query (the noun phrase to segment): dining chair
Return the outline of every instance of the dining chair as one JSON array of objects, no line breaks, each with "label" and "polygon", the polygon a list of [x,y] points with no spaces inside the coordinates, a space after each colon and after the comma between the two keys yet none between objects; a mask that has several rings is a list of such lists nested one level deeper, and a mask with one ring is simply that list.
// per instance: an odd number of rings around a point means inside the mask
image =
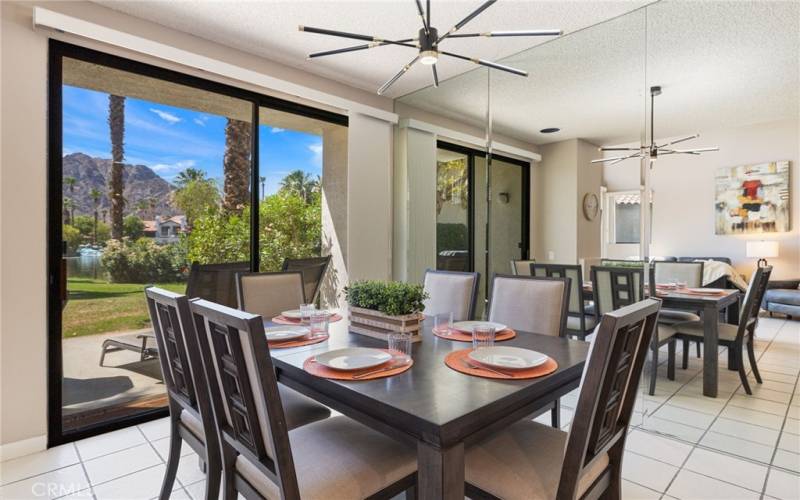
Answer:
[{"label": "dining chair", "polygon": [[280,314],[284,311],[297,309],[299,305],[306,302],[302,273],[298,271],[283,272],[237,273],[236,278],[238,297],[238,305],[239,309],[270,319]]},{"label": "dining chair", "polygon": [[590,349],[572,425],[569,433],[528,420],[521,420],[501,432],[487,436],[467,448],[465,452],[465,493],[471,499],[552,499],[563,500],[608,498],[621,499],[621,473],[625,442],[647,351],[656,328],[660,299],[647,299],[603,315]]},{"label": "dining chair", "polygon": [[530,265],[536,262],[532,259],[530,260],[510,260],[511,272],[512,275],[527,276],[531,276],[531,270]]},{"label": "dining chair", "polygon": [[[671,283],[680,282],[685,283],[687,287],[698,288],[703,286],[704,262],[685,262],[653,261],[650,265],[649,287],[651,296],[656,296],[656,285],[662,283]],[[678,309],[662,308],[659,317],[659,323],[669,325],[683,322],[700,321],[700,316],[694,312]],[[701,343],[696,341],[696,354],[699,359],[701,355]],[[688,341],[684,347],[688,350]]]},{"label": "dining chair", "polygon": [[304,294],[308,302],[316,304],[319,296],[321,285],[331,260],[331,255],[326,256],[295,259],[285,259],[282,266],[282,272],[293,271],[300,271],[303,277]]},{"label": "dining chair", "polygon": [[587,313],[585,309],[586,305],[583,299],[583,289],[582,270],[580,265],[546,264],[535,263],[530,266],[532,275],[542,277],[570,278],[570,287],[566,333],[582,340],[588,335],[592,333],[597,323],[595,315]]},{"label": "dining chair", "polygon": [[426,315],[431,316],[444,313],[453,313],[453,321],[473,320],[480,277],[479,272],[446,271],[427,269],[424,276],[423,289],[429,296],[424,302],[424,310]]},{"label": "dining chair", "polygon": [[190,298],[201,298],[232,307],[237,307],[237,298],[236,273],[250,271],[250,264],[246,262],[241,262],[217,264],[201,264],[194,262],[191,266],[187,282],[186,295]]},{"label": "dining chair", "polygon": [[221,447],[224,499],[232,500],[240,494],[247,499],[266,499],[390,498],[416,485],[416,451],[345,416],[333,417],[292,430],[288,428],[269,347],[264,340],[263,317],[202,300],[189,303],[195,319],[197,341],[201,348],[210,397]]},{"label": "dining chair", "polygon": [[[597,313],[600,317],[622,307],[641,301],[644,296],[644,269],[620,266],[600,266],[591,268],[593,288]],[[667,344],[667,376],[669,380],[674,380],[675,376],[676,352],[677,332],[667,325],[660,325],[652,338],[650,347],[651,357],[651,370],[649,388],[649,394],[654,395],[658,371],[660,348]]]},{"label": "dining chair", "polygon": [[[772,271],[772,266],[758,267],[750,282],[744,298],[744,304],[740,311],[740,315],[738,325],[723,323],[718,324],[718,345],[726,346],[732,354],[743,387],[748,395],[752,394],[743,362],[743,349],[746,348],[750,365],[757,383],[763,383],[757,364],[754,349],[754,340],[760,306]],[[703,322],[687,322],[672,325],[678,336],[684,341],[683,368],[688,366],[687,345],[689,340],[702,342],[704,338]]]}]

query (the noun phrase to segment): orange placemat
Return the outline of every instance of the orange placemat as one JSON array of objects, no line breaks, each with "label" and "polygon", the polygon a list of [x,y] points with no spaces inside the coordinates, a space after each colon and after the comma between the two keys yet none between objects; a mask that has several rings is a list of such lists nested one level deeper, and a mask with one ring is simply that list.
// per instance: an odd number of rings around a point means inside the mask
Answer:
[{"label": "orange placemat", "polygon": [[303,338],[295,340],[284,341],[276,342],[268,342],[269,348],[272,349],[278,349],[296,347],[317,344],[326,341],[330,336],[326,334],[325,335],[315,336],[312,338]]},{"label": "orange placemat", "polygon": [[[303,324],[302,319],[287,318],[281,315],[272,318],[271,320],[273,323],[287,325],[298,325]],[[339,321],[344,318],[338,314],[334,314],[329,317],[329,322],[335,322]]]},{"label": "orange placemat", "polygon": [[464,349],[449,353],[445,358],[446,365],[452,369],[465,374],[486,378],[511,380],[536,378],[553,373],[558,367],[557,362],[551,358],[543,364],[530,369],[520,370],[502,370],[492,371],[487,368],[483,368],[477,363],[467,358],[472,349]]},{"label": "orange placemat", "polygon": [[[338,380],[361,381],[370,380],[388,377],[400,374],[410,369],[413,364],[413,359],[409,359],[407,364],[391,369],[383,370],[381,366],[355,371],[346,371],[331,369],[317,362],[313,355],[304,361],[303,367],[306,372],[319,377]],[[394,355],[394,351],[384,350]],[[387,364],[394,363],[395,360],[387,362]]]},{"label": "orange placemat", "polygon": [[[472,342],[472,334],[453,329],[447,330],[447,328],[435,328],[431,331],[438,337],[450,340],[464,342]],[[516,336],[516,332],[512,329],[507,328],[496,333],[495,341],[503,341],[511,339]]]}]

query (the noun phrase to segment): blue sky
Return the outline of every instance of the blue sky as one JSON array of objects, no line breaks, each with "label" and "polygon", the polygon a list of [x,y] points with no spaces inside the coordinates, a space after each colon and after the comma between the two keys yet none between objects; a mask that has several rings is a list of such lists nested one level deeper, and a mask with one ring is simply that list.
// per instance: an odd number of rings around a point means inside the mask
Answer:
[{"label": "blue sky", "polygon": [[[179,172],[189,167],[201,169],[211,178],[223,179],[222,165],[225,143],[225,117],[178,108],[128,97],[125,108],[125,162],[146,165],[168,180],[172,180]],[[110,140],[107,122],[108,106],[108,94],[91,90],[64,85],[63,90],[63,154],[79,152],[95,157],[110,158]],[[266,178],[265,190],[268,195],[277,191],[281,179],[292,170],[300,169],[314,176],[322,174],[322,137],[315,135],[261,124],[260,129],[260,174]]]}]

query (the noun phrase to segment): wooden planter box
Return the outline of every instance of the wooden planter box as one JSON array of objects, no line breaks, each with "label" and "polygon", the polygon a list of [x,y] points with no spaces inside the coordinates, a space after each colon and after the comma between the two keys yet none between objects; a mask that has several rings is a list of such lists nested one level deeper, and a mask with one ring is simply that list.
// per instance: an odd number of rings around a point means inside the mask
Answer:
[{"label": "wooden planter box", "polygon": [[390,316],[378,311],[350,306],[350,331],[356,333],[375,338],[386,340],[389,333],[406,333],[410,334],[412,338],[412,342],[417,342],[422,340],[421,334],[422,324],[424,320],[424,314],[418,313],[400,316]]}]

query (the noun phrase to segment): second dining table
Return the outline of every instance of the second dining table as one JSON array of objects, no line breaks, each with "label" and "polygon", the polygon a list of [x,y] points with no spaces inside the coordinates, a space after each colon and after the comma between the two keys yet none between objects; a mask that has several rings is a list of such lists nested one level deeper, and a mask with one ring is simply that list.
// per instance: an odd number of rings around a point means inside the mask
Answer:
[{"label": "second dining table", "polygon": [[421,342],[414,343],[412,349],[413,367],[398,375],[373,380],[353,381],[334,380],[313,375],[304,370],[305,359],[333,349],[352,347],[385,348],[387,342],[348,332],[347,320],[330,324],[330,336],[325,343],[270,351],[279,382],[300,392],[373,429],[415,446],[418,458],[417,497],[421,499],[464,499],[464,457],[466,445],[535,413],[579,386],[589,347],[585,342],[518,331],[516,337],[501,344],[535,350],[547,355],[558,363],[557,371],[538,378],[519,380],[502,380],[477,377],[455,371],[445,364],[445,355],[470,345],[434,336],[431,321],[425,321]]}]

